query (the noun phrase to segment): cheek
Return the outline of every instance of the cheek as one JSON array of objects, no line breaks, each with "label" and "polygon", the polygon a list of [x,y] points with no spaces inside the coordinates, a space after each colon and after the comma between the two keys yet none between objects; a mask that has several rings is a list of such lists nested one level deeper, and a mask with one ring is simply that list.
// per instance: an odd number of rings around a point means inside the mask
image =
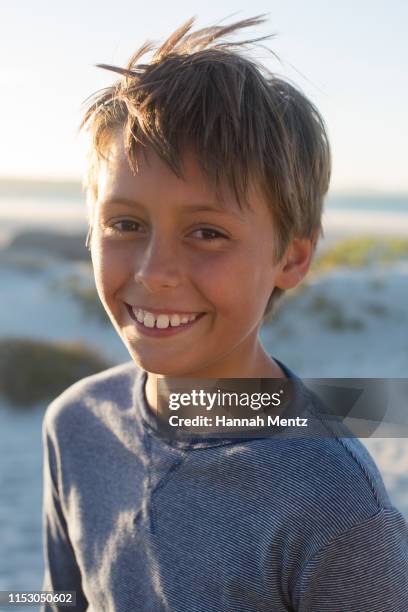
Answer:
[{"label": "cheek", "polygon": [[226,253],[208,259],[195,266],[193,276],[196,280],[198,285],[208,301],[212,303],[220,315],[224,315],[229,320],[248,317],[248,313],[263,314],[263,309],[270,294],[271,275],[267,268],[261,267],[266,264],[264,258],[257,248],[244,250],[245,252],[234,252]]},{"label": "cheek", "polygon": [[108,244],[99,244],[92,251],[92,260],[95,282],[98,293],[100,297],[106,304],[110,304],[116,292],[123,284],[125,280],[127,272],[127,268],[124,264],[124,259],[119,249],[110,248]]}]

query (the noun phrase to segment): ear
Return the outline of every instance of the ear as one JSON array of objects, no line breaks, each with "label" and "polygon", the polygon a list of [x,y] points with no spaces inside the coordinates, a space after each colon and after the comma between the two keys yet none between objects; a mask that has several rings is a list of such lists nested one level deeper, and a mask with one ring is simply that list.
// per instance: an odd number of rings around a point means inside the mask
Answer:
[{"label": "ear", "polygon": [[275,279],[275,286],[285,290],[296,287],[300,283],[307,273],[310,266],[315,249],[316,243],[315,239],[305,238],[294,238],[290,243],[281,261],[278,273]]}]

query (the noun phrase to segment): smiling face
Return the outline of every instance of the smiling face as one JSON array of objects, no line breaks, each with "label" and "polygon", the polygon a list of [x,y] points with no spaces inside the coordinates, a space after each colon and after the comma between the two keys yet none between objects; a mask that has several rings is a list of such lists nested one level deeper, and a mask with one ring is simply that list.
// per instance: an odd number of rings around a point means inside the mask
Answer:
[{"label": "smiling face", "polygon": [[[148,372],[170,376],[213,377],[250,377],[263,376],[268,367],[272,370],[276,365],[265,353],[258,339],[258,332],[267,302],[274,286],[286,288],[296,285],[306,272],[308,265],[308,251],[306,247],[289,251],[292,258],[288,263],[273,264],[273,224],[270,211],[261,196],[253,191],[249,199],[252,208],[240,210],[236,200],[230,195],[223,198],[222,205],[216,198],[215,193],[202,174],[193,155],[187,153],[184,158],[184,180],[178,178],[152,150],[138,158],[139,172],[134,176],[126,158],[121,136],[113,137],[108,162],[101,162],[98,184],[98,199],[94,207],[91,251],[98,294],[114,326],[122,338],[136,364]],[[195,320],[183,323],[194,316]]]}]

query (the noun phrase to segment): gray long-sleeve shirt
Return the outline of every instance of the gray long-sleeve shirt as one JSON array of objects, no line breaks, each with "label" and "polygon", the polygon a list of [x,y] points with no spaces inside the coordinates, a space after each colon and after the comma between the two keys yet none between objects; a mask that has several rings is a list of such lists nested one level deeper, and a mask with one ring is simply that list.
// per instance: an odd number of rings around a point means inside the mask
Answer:
[{"label": "gray long-sleeve shirt", "polygon": [[[294,438],[277,437],[245,440],[167,441],[157,435],[147,404],[144,389],[146,374],[131,361],[85,379],[70,387],[48,407],[43,421],[44,468],[43,510],[45,570],[43,590],[76,590],[77,598],[76,610],[132,612],[278,612],[292,610],[303,612],[406,612],[408,608],[408,525],[397,509],[392,506],[379,473],[367,450],[357,439],[340,437]],[[288,368],[279,362],[287,376],[299,380]],[[308,406],[304,395],[301,409],[307,413]],[[48,605],[41,610],[58,610]]]}]

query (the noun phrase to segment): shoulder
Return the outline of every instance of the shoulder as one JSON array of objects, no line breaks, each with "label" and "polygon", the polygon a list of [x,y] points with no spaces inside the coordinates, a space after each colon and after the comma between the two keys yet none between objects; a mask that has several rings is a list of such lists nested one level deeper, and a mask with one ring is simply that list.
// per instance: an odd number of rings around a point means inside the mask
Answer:
[{"label": "shoulder", "polygon": [[[374,558],[376,545],[380,546],[382,558],[378,563],[379,569],[386,567],[389,554],[406,555],[408,540],[408,526],[404,518],[392,505],[377,466],[362,442],[355,438],[301,438],[275,441],[271,439],[249,443],[253,457],[253,477],[250,494],[253,499],[262,499],[260,524],[268,526],[262,529],[262,539],[267,542],[267,549],[282,557],[283,576],[293,576],[286,586],[290,592],[296,583],[314,577],[318,586],[322,568],[330,568],[335,572],[333,559],[341,558],[341,566],[353,562],[353,554],[360,559]],[[309,609],[330,609],[318,606]],[[398,544],[402,537],[404,544]]]},{"label": "shoulder", "polygon": [[82,426],[87,414],[95,413],[102,405],[113,404],[120,407],[132,405],[133,397],[133,387],[137,379],[142,375],[143,371],[135,365],[132,360],[92,375],[78,381],[69,387],[49,404],[44,414],[43,421],[43,436],[48,435],[52,437],[57,436],[61,433],[68,437]]},{"label": "shoulder", "polygon": [[298,566],[297,574],[291,594],[292,604],[295,610],[343,610],[347,612],[357,610],[406,610],[408,605],[408,525],[399,511],[391,506],[379,510],[376,514],[359,523],[323,544],[319,549],[313,550],[304,563]]},{"label": "shoulder", "polygon": [[340,533],[355,524],[376,514],[380,508],[390,506],[390,501],[378,469],[368,451],[358,439],[332,438],[275,438],[271,437],[230,446],[224,449],[224,459],[236,465],[231,470],[239,474],[255,492],[261,491],[265,502],[263,508],[269,508],[275,521],[280,515],[285,525],[301,524],[304,530],[327,530],[332,536],[334,532]]}]

